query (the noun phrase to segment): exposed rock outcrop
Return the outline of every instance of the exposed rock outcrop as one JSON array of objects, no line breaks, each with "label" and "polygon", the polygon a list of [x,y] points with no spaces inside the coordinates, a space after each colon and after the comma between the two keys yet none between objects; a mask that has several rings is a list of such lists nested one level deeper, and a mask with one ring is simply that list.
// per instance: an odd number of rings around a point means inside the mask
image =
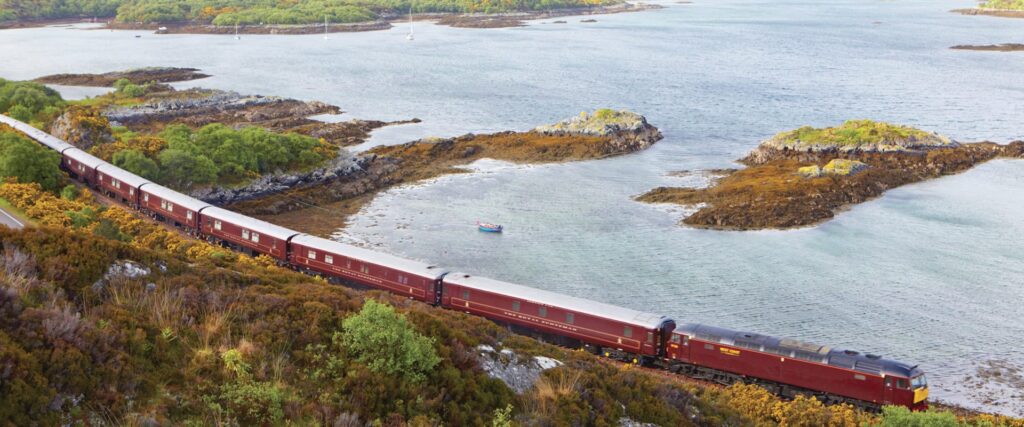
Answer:
[{"label": "exposed rock outcrop", "polygon": [[265,175],[240,188],[230,188],[216,187],[193,190],[189,195],[212,204],[225,205],[254,199],[292,189],[298,189],[311,186],[326,184],[344,177],[348,177],[354,174],[361,175],[365,170],[368,163],[372,159],[353,156],[343,150],[325,166],[308,172],[280,172],[275,174]]},{"label": "exposed rock outcrop", "polygon": [[612,146],[623,152],[637,151],[648,148],[663,137],[660,131],[655,127],[649,124],[644,116],[628,111],[618,111],[603,109],[592,113],[583,112],[578,116],[567,119],[551,125],[538,126],[534,131],[548,135],[583,135],[609,137],[612,141]]},{"label": "exposed rock outcrop", "polygon": [[54,136],[86,151],[97,144],[110,143],[114,141],[109,122],[106,117],[92,109],[79,106],[71,106],[51,125],[49,133]]},{"label": "exposed rock outcrop", "polygon": [[265,122],[278,119],[301,118],[319,114],[339,114],[340,108],[317,101],[307,102],[273,96],[245,95],[229,91],[192,89],[188,91],[175,91],[155,96],[142,104],[128,107],[114,106],[104,112],[111,122],[119,125],[130,126],[156,122],[161,123],[173,121],[199,127],[212,122],[230,124],[242,122],[247,123]]},{"label": "exposed rock outcrop", "polygon": [[562,362],[551,358],[538,356],[523,358],[508,348],[497,351],[492,347],[487,345],[481,345],[476,348],[479,365],[489,376],[500,380],[517,393],[522,393],[532,388],[542,373],[546,370],[561,366]]}]

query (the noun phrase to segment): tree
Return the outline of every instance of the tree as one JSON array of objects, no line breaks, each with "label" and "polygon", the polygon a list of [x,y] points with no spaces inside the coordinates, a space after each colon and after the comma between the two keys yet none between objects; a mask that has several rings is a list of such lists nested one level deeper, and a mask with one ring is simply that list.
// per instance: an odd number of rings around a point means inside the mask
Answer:
[{"label": "tree", "polygon": [[185,151],[174,149],[167,149],[160,154],[160,175],[171,185],[178,188],[187,188],[195,184],[208,184],[214,182],[217,177],[218,171],[217,166],[206,156],[193,154]]},{"label": "tree", "polygon": [[159,167],[157,163],[140,152],[133,149],[127,149],[114,153],[112,160],[115,165],[144,178],[152,180],[156,180],[159,175]]},{"label": "tree", "polygon": [[13,177],[24,183],[36,182],[49,191],[57,191],[62,180],[62,174],[59,168],[61,159],[58,154],[39,145],[18,134],[9,132],[0,132],[0,178],[6,178]]},{"label": "tree", "polygon": [[345,348],[360,362],[366,365],[371,371],[391,375],[403,375],[413,382],[421,381],[441,361],[433,346],[433,340],[418,333],[403,315],[396,313],[392,307],[372,300],[367,300],[359,313],[344,320],[341,340]]}]

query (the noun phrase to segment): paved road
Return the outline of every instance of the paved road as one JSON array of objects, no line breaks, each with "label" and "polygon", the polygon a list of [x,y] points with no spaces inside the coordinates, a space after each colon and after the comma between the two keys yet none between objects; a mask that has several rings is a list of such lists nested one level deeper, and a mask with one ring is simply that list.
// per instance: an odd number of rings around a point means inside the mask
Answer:
[{"label": "paved road", "polygon": [[13,229],[20,229],[25,226],[20,221],[10,214],[4,210],[0,209],[0,224],[5,225]]}]

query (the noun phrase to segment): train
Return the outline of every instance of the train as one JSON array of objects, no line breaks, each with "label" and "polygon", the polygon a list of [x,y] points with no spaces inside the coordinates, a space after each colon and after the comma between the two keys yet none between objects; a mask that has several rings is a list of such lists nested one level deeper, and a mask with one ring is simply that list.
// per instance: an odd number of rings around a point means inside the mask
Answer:
[{"label": "train", "polygon": [[423,303],[484,317],[517,332],[570,348],[585,350],[605,357],[722,384],[755,383],[783,397],[812,396],[826,403],[846,403],[877,412],[884,405],[904,406],[914,410],[927,409],[929,389],[925,373],[920,367],[868,354],[799,341],[693,323],[679,325],[669,316],[641,311],[455,271],[445,268],[306,234],[214,206],[132,174],[25,123],[0,114],[1,121],[61,155],[61,168],[75,179],[126,206],[178,228],[191,235],[251,255],[265,255],[294,270],[327,278],[334,283],[385,291]]}]

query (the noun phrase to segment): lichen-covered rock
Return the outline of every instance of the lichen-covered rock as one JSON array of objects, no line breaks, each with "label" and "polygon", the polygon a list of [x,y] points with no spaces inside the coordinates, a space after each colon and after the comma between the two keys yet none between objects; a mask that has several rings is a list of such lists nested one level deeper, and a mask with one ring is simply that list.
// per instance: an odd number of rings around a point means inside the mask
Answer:
[{"label": "lichen-covered rock", "polygon": [[854,175],[870,168],[870,166],[860,161],[844,159],[834,159],[821,168],[822,172],[830,175],[847,176]]},{"label": "lichen-covered rock", "polygon": [[817,165],[808,166],[799,168],[797,173],[806,178],[814,178],[821,177],[823,174],[822,168]]},{"label": "lichen-covered rock", "polygon": [[836,176],[851,176],[861,172],[870,168],[867,164],[856,160],[840,159],[833,159],[823,167],[815,165],[800,167],[796,173],[806,178],[815,178],[829,175]]}]

